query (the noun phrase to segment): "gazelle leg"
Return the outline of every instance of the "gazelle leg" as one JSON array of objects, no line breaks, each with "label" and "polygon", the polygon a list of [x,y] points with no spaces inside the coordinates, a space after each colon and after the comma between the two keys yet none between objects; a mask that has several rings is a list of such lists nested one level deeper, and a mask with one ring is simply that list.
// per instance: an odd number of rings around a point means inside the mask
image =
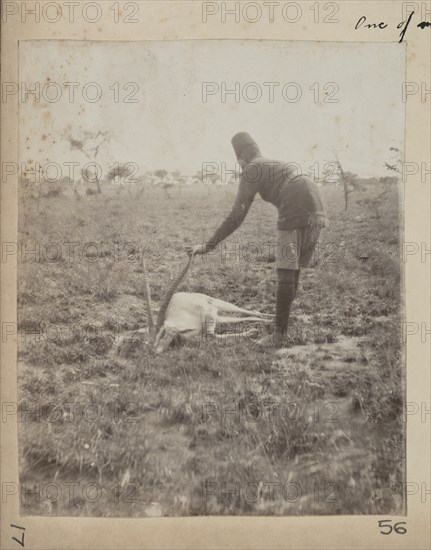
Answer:
[{"label": "gazelle leg", "polygon": [[247,310],[239,307],[227,302],[218,299],[212,298],[211,301],[212,304],[217,307],[218,310],[229,313],[240,313],[250,315],[257,315],[262,316],[266,315],[254,310]]},{"label": "gazelle leg", "polygon": [[218,323],[240,323],[249,321],[260,322],[270,322],[269,320],[263,319],[260,317],[252,317],[254,316],[246,317],[221,317],[219,316],[217,320]]},{"label": "gazelle leg", "polygon": [[219,339],[236,338],[239,336],[243,337],[257,332],[257,328],[255,328],[244,331],[231,333],[223,334],[214,334],[212,335]]}]

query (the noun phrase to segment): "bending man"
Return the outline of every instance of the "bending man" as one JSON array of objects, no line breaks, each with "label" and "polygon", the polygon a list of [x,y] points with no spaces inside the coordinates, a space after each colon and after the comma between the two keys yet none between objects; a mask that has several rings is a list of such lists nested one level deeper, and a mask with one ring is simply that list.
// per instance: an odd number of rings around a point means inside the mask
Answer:
[{"label": "bending man", "polygon": [[232,137],[232,144],[242,171],[238,192],[232,211],[218,228],[208,243],[187,247],[188,254],[205,254],[213,249],[237,229],[245,218],[257,192],[266,201],[271,203],[278,208],[276,263],[277,273],[276,309],[273,334],[262,339],[260,343],[273,343],[278,346],[283,344],[287,331],[291,308],[298,288],[300,268],[309,266],[321,229],[325,224],[326,216],[318,188],[308,176],[298,176],[295,169],[287,163],[268,159],[263,157],[258,146],[248,133],[242,132]]}]

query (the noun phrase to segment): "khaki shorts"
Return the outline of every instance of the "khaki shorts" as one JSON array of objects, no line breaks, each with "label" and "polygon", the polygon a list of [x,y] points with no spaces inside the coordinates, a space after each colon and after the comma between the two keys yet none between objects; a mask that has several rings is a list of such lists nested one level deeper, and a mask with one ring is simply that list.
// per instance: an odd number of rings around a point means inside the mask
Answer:
[{"label": "khaki shorts", "polygon": [[276,255],[276,268],[280,269],[297,270],[301,268],[309,267],[317,244],[319,239],[321,228],[319,227],[310,226],[291,230],[278,230],[278,237]]}]

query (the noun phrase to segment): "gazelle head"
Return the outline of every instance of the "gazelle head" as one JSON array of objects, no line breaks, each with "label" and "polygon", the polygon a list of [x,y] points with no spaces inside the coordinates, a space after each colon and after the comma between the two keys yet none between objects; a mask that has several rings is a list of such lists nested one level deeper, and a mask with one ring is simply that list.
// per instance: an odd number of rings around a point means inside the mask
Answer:
[{"label": "gazelle head", "polygon": [[152,306],[150,289],[148,275],[144,258],[142,256],[142,262],[144,285],[144,295],[148,324],[149,342],[155,354],[159,354],[165,350],[175,341],[179,334],[173,327],[169,327],[165,325],[166,312],[170,302],[177,289],[186,275],[192,262],[193,257],[192,255],[186,265],[180,273],[174,280],[167,291],[164,297],[157,316],[157,320],[155,326],[152,314]]},{"label": "gazelle head", "polygon": [[155,338],[154,345],[153,347],[155,355],[157,355],[163,352],[172,345],[177,338],[178,338],[178,334],[175,330],[170,327],[163,325],[159,331]]}]

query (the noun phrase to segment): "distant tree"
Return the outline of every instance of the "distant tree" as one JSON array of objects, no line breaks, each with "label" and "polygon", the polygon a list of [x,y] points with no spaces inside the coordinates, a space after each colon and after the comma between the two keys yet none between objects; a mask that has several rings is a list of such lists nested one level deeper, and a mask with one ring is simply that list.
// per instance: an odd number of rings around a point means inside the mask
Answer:
[{"label": "distant tree", "polygon": [[160,182],[164,182],[163,181],[166,177],[168,175],[168,171],[163,169],[159,169],[154,171],[154,175],[160,179]]},{"label": "distant tree", "polygon": [[227,183],[230,184],[234,185],[239,183],[241,174],[238,170],[235,170],[233,174],[232,173],[228,179],[227,178]]},{"label": "distant tree", "polygon": [[133,167],[129,164],[115,164],[109,171],[106,178],[108,182],[114,183],[118,183],[123,184],[125,179],[133,173]]},{"label": "distant tree", "polygon": [[217,184],[217,183],[219,180],[220,179],[218,174],[209,174],[211,175],[207,175],[206,178],[207,183],[209,183],[213,185]]},{"label": "distant tree", "polygon": [[384,176],[379,178],[379,182],[382,187],[383,188],[392,187],[397,185],[398,183],[398,178],[394,176]]},{"label": "distant tree", "polygon": [[72,179],[68,176],[64,176],[64,177],[60,179],[59,183],[60,183],[65,186],[71,185],[73,183]]},{"label": "distant tree", "polygon": [[182,174],[180,170],[175,170],[171,172],[172,185],[171,187],[175,186],[178,190],[179,194],[181,194],[182,189],[185,184],[186,180],[186,179]]},{"label": "distant tree", "polygon": [[340,181],[340,176],[338,172],[338,167],[335,161],[331,161],[333,162],[328,162],[324,164],[321,175],[318,179],[319,183],[323,185],[328,185],[333,184],[337,185]]},{"label": "distant tree", "polygon": [[173,188],[175,184],[172,178],[168,178],[169,173],[167,170],[163,169],[159,169],[154,171],[154,175],[159,178],[159,181],[157,185],[160,185],[168,198],[172,198],[170,194],[169,193],[169,189]]},{"label": "distant tree", "polygon": [[149,182],[148,176],[145,173],[137,178],[136,187],[136,192],[137,196],[141,196],[144,192]]},{"label": "distant tree", "polygon": [[[101,147],[109,142],[110,136],[110,132],[100,130],[95,134],[87,131],[83,133],[82,139],[76,139],[70,136],[67,138],[69,142],[71,150],[76,150],[82,153],[91,161],[96,162]],[[96,189],[97,187],[97,193],[101,193],[100,181],[95,172],[93,172],[95,179]]]},{"label": "distant tree", "polygon": [[201,184],[202,182],[202,170],[199,170],[195,172],[196,173],[192,176],[193,180],[193,183],[196,184]]},{"label": "distant tree", "polygon": [[350,191],[348,185],[349,185],[348,180],[344,171],[342,167],[342,165],[337,154],[335,154],[335,160],[340,178],[342,184],[343,184],[345,203],[345,211],[346,211],[348,207],[348,203],[349,193]]},{"label": "distant tree", "polygon": [[391,153],[392,157],[389,161],[384,163],[384,165],[388,171],[396,172],[401,175],[402,173],[402,168],[403,164],[402,157],[403,159],[403,154],[401,150],[395,147],[390,147],[389,150]]}]

